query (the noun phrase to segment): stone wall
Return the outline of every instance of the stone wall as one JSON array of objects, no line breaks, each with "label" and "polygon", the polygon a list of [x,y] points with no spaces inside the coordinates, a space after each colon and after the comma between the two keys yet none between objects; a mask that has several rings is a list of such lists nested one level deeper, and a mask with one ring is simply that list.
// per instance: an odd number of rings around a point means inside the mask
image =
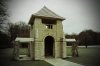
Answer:
[{"label": "stone wall", "polygon": [[[63,41],[63,30],[62,21],[61,20],[57,20],[57,22],[55,23],[58,23],[53,25],[53,29],[50,29],[46,28],[46,25],[42,23],[42,19],[40,18],[36,18],[35,17],[34,22],[33,26],[32,24],[33,28],[31,28],[30,35],[30,37],[33,37],[35,41],[34,44],[33,48],[34,47],[33,51],[34,49],[34,53],[33,56],[34,54],[34,59],[37,60],[43,60],[41,59],[45,58],[44,53],[45,52],[44,48],[45,46],[43,45],[45,45],[44,41],[47,36],[52,36],[53,37],[55,42],[54,45],[53,52],[53,56],[56,58],[63,57],[64,56],[65,58],[65,52],[63,52],[66,50],[63,48],[66,48],[62,45],[64,45],[62,41]],[[65,50],[63,51],[61,50]],[[64,55],[62,55],[63,53]]]}]

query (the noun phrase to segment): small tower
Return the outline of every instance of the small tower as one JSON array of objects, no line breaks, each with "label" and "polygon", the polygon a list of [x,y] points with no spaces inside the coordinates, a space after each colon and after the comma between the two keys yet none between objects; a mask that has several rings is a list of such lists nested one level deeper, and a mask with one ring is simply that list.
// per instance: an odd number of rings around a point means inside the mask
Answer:
[{"label": "small tower", "polygon": [[32,52],[33,58],[33,59],[37,60],[41,60],[47,57],[60,58],[65,58],[66,56],[66,45],[64,41],[63,43],[63,28],[62,21],[65,20],[64,18],[56,14],[50,10],[46,7],[44,6],[41,10],[34,14],[33,13],[30,19],[29,23],[31,26],[30,33],[30,37],[33,38],[34,38],[34,43],[32,44],[33,50],[32,48],[33,54]]}]

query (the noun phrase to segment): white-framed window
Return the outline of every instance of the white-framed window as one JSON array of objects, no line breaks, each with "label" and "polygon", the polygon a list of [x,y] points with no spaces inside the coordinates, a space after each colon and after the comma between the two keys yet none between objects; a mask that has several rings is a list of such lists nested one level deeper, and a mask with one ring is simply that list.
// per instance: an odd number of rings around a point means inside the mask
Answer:
[{"label": "white-framed window", "polygon": [[48,24],[47,23],[46,28],[51,29],[53,29],[53,25],[52,24]]}]

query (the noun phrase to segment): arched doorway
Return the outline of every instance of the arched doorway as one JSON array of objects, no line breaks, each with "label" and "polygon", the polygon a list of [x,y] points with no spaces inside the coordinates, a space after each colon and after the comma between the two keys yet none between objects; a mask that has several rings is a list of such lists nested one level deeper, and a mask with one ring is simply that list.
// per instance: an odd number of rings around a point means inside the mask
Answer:
[{"label": "arched doorway", "polygon": [[46,37],[44,43],[45,41],[45,50],[44,48],[45,52],[45,57],[49,57],[47,56],[53,57],[53,51],[54,39],[52,36],[48,36]]}]

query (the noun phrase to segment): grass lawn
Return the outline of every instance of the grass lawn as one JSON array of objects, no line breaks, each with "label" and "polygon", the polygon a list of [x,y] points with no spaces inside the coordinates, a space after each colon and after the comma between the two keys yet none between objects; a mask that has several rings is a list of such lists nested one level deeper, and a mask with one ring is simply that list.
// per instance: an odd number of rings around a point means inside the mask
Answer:
[{"label": "grass lawn", "polygon": [[[100,48],[100,47],[89,47],[87,48],[83,47],[79,47],[78,52],[79,50],[79,57],[69,57],[65,59],[63,60],[65,60],[77,63],[82,64],[86,66],[100,66],[100,50],[99,52]],[[10,48],[6,49],[0,49],[0,66],[52,66],[52,65],[44,61],[13,61],[12,58],[12,51],[14,51]],[[23,48],[25,49],[21,49],[20,52],[20,54],[27,54],[27,52],[28,54],[27,49]],[[67,47],[67,55],[70,56],[71,56],[71,48],[69,47]]]},{"label": "grass lawn", "polygon": [[[79,53],[79,57],[70,57],[65,59],[65,60],[77,63],[82,64],[86,66],[100,66],[100,47],[89,47],[87,48],[83,47],[79,47],[78,49]],[[67,55],[70,56],[71,56],[71,47],[67,47]]]},{"label": "grass lawn", "polygon": [[[10,48],[6,49],[0,49],[0,66],[52,66],[52,65],[44,61],[16,61],[12,60],[12,51],[14,51]],[[27,52],[26,51],[28,50],[24,49],[24,51],[21,50],[21,52],[26,52],[25,54],[27,54]]]},{"label": "grass lawn", "polygon": [[20,55],[28,55],[28,48],[21,48],[19,52]]}]

